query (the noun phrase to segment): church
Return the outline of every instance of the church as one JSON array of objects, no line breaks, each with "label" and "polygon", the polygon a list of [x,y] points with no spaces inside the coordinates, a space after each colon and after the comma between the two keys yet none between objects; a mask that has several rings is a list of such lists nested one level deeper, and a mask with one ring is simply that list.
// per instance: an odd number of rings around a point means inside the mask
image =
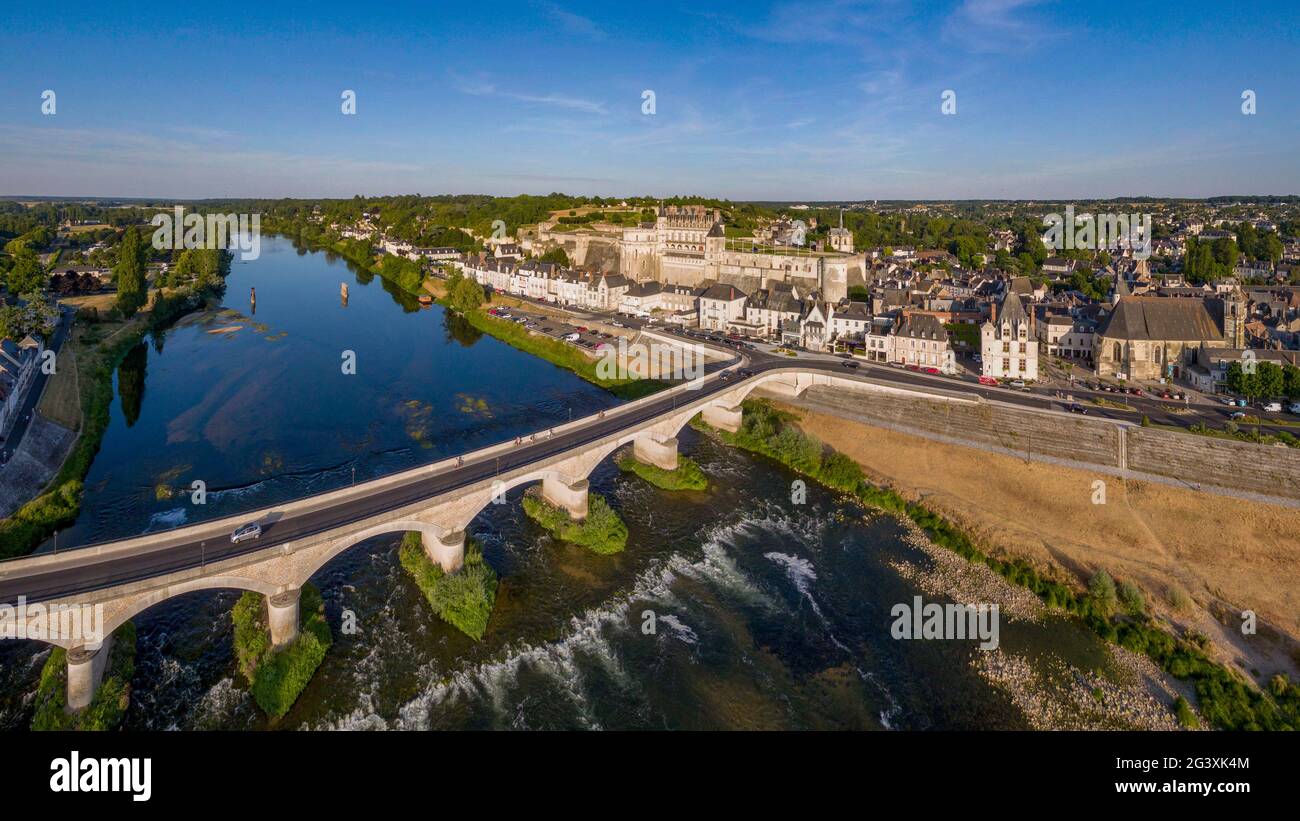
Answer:
[{"label": "church", "polygon": [[1245,348],[1246,304],[1239,291],[1220,298],[1120,296],[1098,330],[1095,338],[1094,361],[1098,375],[1143,380],[1180,377],[1186,366],[1196,364],[1201,348]]}]

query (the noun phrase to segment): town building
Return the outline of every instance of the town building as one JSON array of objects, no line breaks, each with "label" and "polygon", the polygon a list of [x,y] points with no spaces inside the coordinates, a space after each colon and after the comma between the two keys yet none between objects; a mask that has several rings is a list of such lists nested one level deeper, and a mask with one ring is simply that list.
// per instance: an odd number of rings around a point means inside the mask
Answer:
[{"label": "town building", "polygon": [[731,322],[744,320],[747,295],[732,285],[714,284],[707,288],[699,297],[699,328],[707,330],[725,331]]},{"label": "town building", "polygon": [[1038,340],[1033,328],[1033,316],[1025,310],[1019,295],[1012,291],[1007,293],[1000,304],[995,304],[989,319],[981,328],[981,367],[983,376],[998,378],[1020,379],[1028,381],[1038,379]]}]

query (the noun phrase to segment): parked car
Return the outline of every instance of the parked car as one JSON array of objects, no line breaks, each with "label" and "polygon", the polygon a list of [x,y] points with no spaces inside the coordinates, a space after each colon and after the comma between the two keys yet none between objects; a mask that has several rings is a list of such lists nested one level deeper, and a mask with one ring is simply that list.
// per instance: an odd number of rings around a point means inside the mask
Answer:
[{"label": "parked car", "polygon": [[922,369],[923,373],[934,375],[938,375],[941,373],[939,369],[935,367],[926,367]]},{"label": "parked car", "polygon": [[1026,383],[1023,380],[1017,379],[1008,383],[1009,386],[1013,388],[1022,388],[1026,387]]},{"label": "parked car", "polygon": [[255,522],[238,527],[231,535],[231,543],[238,543],[247,540],[260,538],[262,530],[259,523]]},{"label": "parked car", "polygon": [[577,342],[580,338],[580,334],[576,332],[566,334],[563,339],[570,342]]},{"label": "parked car", "polygon": [[1300,402],[1291,403],[1288,407],[1288,412],[1295,414],[1300,414]]},{"label": "parked car", "polygon": [[843,367],[852,369],[856,369],[859,367],[859,363],[855,361],[845,361],[841,363]]},{"label": "parked car", "polygon": [[618,327],[621,328],[626,326],[622,323],[617,320],[613,320],[610,324],[614,327]]},{"label": "parked car", "polygon": [[1236,411],[1230,414],[1230,419],[1235,420],[1240,420],[1246,418],[1246,413],[1241,411]]},{"label": "parked car", "polygon": [[1068,408],[1069,412],[1085,415],[1088,414],[1088,409],[1077,403],[1072,403]]},{"label": "parked car", "polygon": [[1261,409],[1266,412],[1275,413],[1280,413],[1282,409],[1281,403],[1277,401],[1269,401],[1261,403]]},{"label": "parked car", "polygon": [[988,376],[979,376],[978,379],[979,384],[989,386],[996,386],[999,384],[996,378]]}]

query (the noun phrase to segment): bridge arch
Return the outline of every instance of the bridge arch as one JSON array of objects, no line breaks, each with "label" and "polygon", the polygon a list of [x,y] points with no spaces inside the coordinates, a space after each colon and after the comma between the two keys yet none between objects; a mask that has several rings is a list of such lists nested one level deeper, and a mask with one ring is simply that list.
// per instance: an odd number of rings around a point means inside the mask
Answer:
[{"label": "bridge arch", "polygon": [[[105,607],[103,631],[105,637],[110,635],[123,624],[156,605],[181,595],[202,590],[231,589],[256,592],[268,597],[284,590],[284,585],[277,585],[255,578],[230,574],[200,577],[179,582],[135,596],[128,596]],[[53,643],[69,648],[81,642],[67,643],[58,641]]]}]

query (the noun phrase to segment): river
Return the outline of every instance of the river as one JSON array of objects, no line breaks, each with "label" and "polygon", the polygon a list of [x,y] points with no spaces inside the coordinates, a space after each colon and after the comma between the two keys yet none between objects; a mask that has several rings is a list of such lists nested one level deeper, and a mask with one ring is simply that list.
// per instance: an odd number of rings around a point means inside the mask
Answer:
[{"label": "river", "polygon": [[[516,490],[505,505],[490,505],[469,527],[502,579],[488,633],[477,644],[435,618],[398,563],[395,535],[362,542],[326,565],[312,578],[323,594],[336,641],[305,693],[275,728],[984,729],[1030,727],[1011,694],[975,669],[976,641],[900,641],[890,637],[891,607],[922,593],[896,566],[930,562],[899,521],[817,488],[792,502],[793,474],[780,466],[725,446],[688,428],[680,436],[682,451],[698,461],[712,483],[706,492],[668,493],[622,473],[608,460],[591,475],[592,491],[603,494],[629,525],[627,551],[609,558],[554,541],[523,515]],[[273,504],[411,466],[469,450],[617,404],[612,396],[566,372],[456,324],[440,307],[420,309],[409,296],[334,257],[275,238],[264,241],[260,259],[233,265],[223,310],[189,319],[133,352],[117,375],[111,423],[88,479],[81,518],[59,538],[62,545],[110,539]],[[139,648],[127,729],[268,728],[234,667],[229,613],[239,591],[203,591],[165,601],[138,616]],[[1001,651],[1046,667],[1060,657],[1084,669],[1107,669],[1106,653],[1089,633],[1064,620],[1020,621],[1002,619]],[[0,643],[0,728],[19,729],[30,723],[32,694],[48,648],[33,642]],[[194,480],[207,483],[207,505],[189,503]],[[355,353],[356,374],[342,373],[346,351]],[[342,634],[345,611],[356,618],[357,631]]]}]

